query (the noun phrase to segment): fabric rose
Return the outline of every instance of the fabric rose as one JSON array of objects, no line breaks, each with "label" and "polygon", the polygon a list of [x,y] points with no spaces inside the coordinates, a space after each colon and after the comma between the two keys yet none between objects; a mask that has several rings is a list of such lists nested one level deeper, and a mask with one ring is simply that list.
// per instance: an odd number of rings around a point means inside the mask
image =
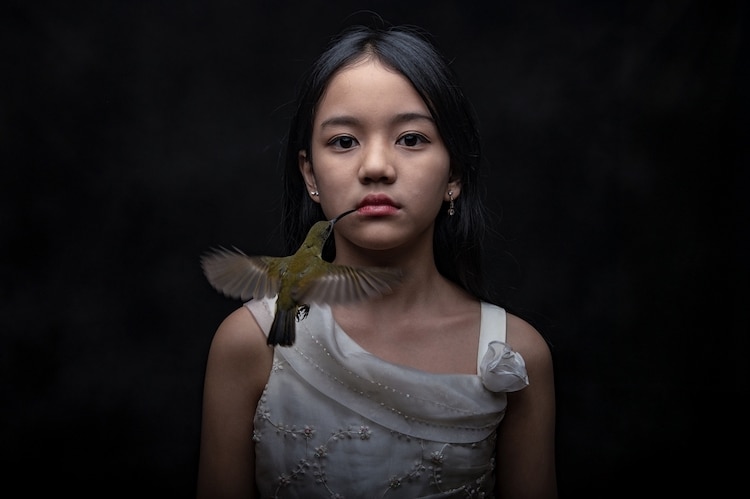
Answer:
[{"label": "fabric rose", "polygon": [[521,355],[513,350],[509,345],[498,341],[489,342],[488,349],[480,364],[480,374],[484,387],[493,392],[510,392],[517,391],[527,386],[529,383],[524,361]]}]

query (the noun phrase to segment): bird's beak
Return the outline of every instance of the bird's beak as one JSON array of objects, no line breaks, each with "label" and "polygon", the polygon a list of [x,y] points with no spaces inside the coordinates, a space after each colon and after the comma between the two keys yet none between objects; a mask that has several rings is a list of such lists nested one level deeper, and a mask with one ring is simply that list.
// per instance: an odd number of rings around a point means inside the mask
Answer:
[{"label": "bird's beak", "polygon": [[345,216],[358,210],[354,209],[353,209],[345,212],[344,212],[330,220],[331,224],[334,224],[339,220]]}]

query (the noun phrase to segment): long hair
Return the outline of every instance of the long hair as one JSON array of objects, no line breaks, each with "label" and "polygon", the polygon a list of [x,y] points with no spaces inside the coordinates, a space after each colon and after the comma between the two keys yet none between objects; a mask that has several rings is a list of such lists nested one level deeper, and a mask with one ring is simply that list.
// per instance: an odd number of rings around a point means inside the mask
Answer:
[{"label": "long hair", "polygon": [[[299,88],[287,138],[283,183],[282,211],[285,248],[290,254],[299,247],[313,223],[325,218],[320,205],[310,199],[299,168],[298,151],[310,152],[314,114],[318,103],[332,77],[341,69],[368,55],[400,73],[409,80],[426,104],[449,153],[452,179],[460,179],[462,193],[455,201],[455,215],[448,216],[445,202],[435,221],[434,255],[437,268],[440,273],[479,298],[489,300],[482,273],[482,247],[487,220],[479,179],[481,157],[479,131],[473,109],[463,93],[449,64],[423,31],[407,26],[379,27],[354,26],[346,29],[334,38],[304,76]],[[322,256],[329,261],[335,256],[332,237]]]}]

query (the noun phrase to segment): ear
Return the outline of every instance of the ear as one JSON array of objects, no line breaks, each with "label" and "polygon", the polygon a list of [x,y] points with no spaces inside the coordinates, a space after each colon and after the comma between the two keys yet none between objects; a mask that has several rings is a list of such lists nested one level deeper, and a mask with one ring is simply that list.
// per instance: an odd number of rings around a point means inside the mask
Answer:
[{"label": "ear", "polygon": [[307,151],[300,150],[298,154],[298,160],[299,168],[307,188],[308,193],[314,202],[319,202],[318,196],[311,193],[315,192],[318,193],[312,164],[308,157]]},{"label": "ear", "polygon": [[[459,177],[449,181],[446,189],[444,195],[444,201],[448,202],[452,199],[452,200],[456,200],[459,196],[461,191],[461,183]],[[448,193],[452,193],[449,195]]]}]

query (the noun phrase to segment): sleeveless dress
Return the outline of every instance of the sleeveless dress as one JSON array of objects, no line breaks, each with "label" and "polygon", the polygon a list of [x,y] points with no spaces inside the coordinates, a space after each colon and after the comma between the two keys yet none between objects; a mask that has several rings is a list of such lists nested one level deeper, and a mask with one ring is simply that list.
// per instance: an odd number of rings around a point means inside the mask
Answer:
[{"label": "sleeveless dress", "polygon": [[[297,323],[295,345],[288,347],[276,347],[270,377],[258,404],[254,420],[254,436],[256,459],[256,482],[262,498],[403,498],[492,497],[495,477],[495,448],[496,430],[505,413],[506,393],[524,388],[528,382],[524,360],[505,343],[506,316],[503,308],[483,302],[481,306],[480,346],[477,359],[477,375],[431,373],[390,363],[365,351],[336,324],[329,305],[311,304],[308,316]],[[251,300],[245,304],[267,335],[275,310],[275,298]]]}]

